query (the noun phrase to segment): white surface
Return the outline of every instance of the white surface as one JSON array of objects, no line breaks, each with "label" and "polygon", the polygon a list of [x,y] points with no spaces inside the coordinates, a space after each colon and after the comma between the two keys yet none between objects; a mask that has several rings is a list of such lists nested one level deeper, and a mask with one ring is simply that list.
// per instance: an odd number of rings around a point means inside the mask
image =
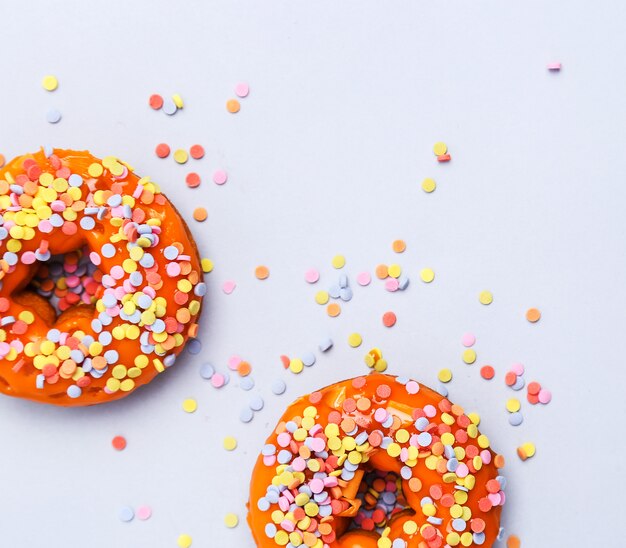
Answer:
[{"label": "white surface", "polygon": [[[2,6],[0,151],[9,158],[47,143],[118,155],[158,181],[187,218],[198,203],[208,207],[209,221],[192,225],[202,254],[215,260],[201,332],[203,354],[186,357],[155,383],[121,402],[87,409],[62,409],[0,398],[2,493],[0,497],[0,545],[39,548],[173,548],[180,533],[192,534],[195,547],[253,546],[244,518],[249,475],[256,453],[285,406],[298,395],[340,379],[367,372],[361,357],[371,346],[381,346],[393,372],[434,384],[440,367],[452,368],[451,399],[483,415],[482,429],[508,458],[509,487],[503,525],[528,547],[621,545],[612,532],[622,513],[620,478],[610,471],[624,450],[623,355],[626,301],[624,238],[625,107],[624,2],[541,2],[252,2],[148,1],[60,2],[39,0]],[[255,391],[266,397],[266,408],[248,425],[239,424],[238,413],[252,397],[233,383],[217,392],[197,375],[200,364],[208,360],[222,370],[231,354],[239,354],[254,364]],[[504,402],[512,393],[502,383],[504,372],[515,361],[526,363],[527,377],[553,390],[555,400],[547,407],[523,405],[525,421],[519,429],[508,426]],[[329,261],[336,252],[345,254],[355,296],[336,320],[313,302],[313,294],[337,279]],[[413,280],[405,294],[388,294],[379,283],[357,288],[355,273],[396,259]],[[283,371],[277,356],[312,350],[329,333],[336,347],[298,377]],[[182,167],[155,157],[153,147],[163,140],[175,148],[199,142],[207,148],[206,159]],[[147,108],[148,95],[181,93],[187,106],[173,118]],[[229,115],[223,106],[239,81],[249,81],[252,90],[238,115]],[[116,516],[121,505],[151,505],[152,519],[122,524]],[[460,337],[466,330],[477,334],[478,363],[471,368],[462,363]],[[447,141],[454,160],[438,166],[430,147],[439,139]],[[537,443],[537,457],[523,464],[515,456],[515,447],[526,440]],[[303,283],[304,271],[313,265],[323,271],[316,288]],[[60,78],[57,92],[45,93],[39,82],[49,72]],[[479,378],[479,365],[493,363],[499,377],[490,383]],[[183,177],[192,169],[203,175],[202,187],[188,190]],[[398,326],[385,330],[379,319],[388,308],[398,313]],[[271,380],[285,378],[289,392],[280,398],[270,394]],[[217,167],[229,171],[229,183],[219,188],[209,178]],[[113,452],[109,440],[118,433],[128,437],[126,452]],[[527,324],[524,311],[538,305],[544,316],[538,325]],[[240,447],[230,455],[220,446],[224,435],[236,435]],[[428,286],[417,280],[420,267],[434,268],[436,281]],[[229,531],[222,523],[225,512],[238,512],[241,526]],[[64,119],[54,127],[44,121],[49,107],[60,108]],[[199,410],[190,416],[180,409],[184,397],[198,398]],[[260,262],[271,267],[270,279],[259,283],[252,274]],[[495,303],[483,308],[476,299],[480,289],[493,290]],[[355,351],[345,341],[351,331],[363,333],[364,345]],[[408,251],[396,257],[389,247],[396,237],[407,240]],[[435,177],[439,188],[430,196],[420,190],[425,176]],[[226,278],[238,283],[229,297],[219,289]],[[561,74],[548,74],[547,62],[563,61]]]}]

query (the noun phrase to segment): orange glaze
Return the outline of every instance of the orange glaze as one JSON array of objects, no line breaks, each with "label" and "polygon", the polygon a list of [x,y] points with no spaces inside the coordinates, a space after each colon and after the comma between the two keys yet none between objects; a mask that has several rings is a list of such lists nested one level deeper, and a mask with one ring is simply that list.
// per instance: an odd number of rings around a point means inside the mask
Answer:
[{"label": "orange glaze", "polygon": [[[148,178],[140,179],[127,164],[113,157],[100,160],[85,152],[56,149],[47,153],[41,151],[16,158],[0,170],[0,318],[0,391],[8,395],[65,406],[91,405],[121,398],[150,381],[172,363],[189,337],[194,337],[205,287],[196,246],[186,224],[174,207]],[[76,304],[58,316],[47,300],[31,290],[28,284],[48,252],[55,256],[78,250],[87,245],[103,276],[103,285],[96,290],[91,303]],[[115,304],[107,309],[103,301],[107,289],[104,282],[108,277],[109,292],[119,291]],[[96,226],[86,231],[79,223],[89,210]],[[169,246],[177,247],[178,257],[168,260],[163,251]],[[106,258],[101,250],[106,243],[114,247],[114,255]],[[138,226],[153,233],[147,241]],[[168,263],[177,263],[170,274],[165,271]],[[56,211],[55,224],[63,226],[51,226],[50,222]],[[90,337],[103,343],[91,344]],[[118,194],[124,202],[117,206]]]},{"label": "orange glaze", "polygon": [[[428,388],[411,380],[412,395],[408,392],[405,379],[401,382],[392,376],[373,373],[368,376],[344,381],[298,399],[289,406],[266,443],[276,449],[288,451],[289,468],[262,454],[258,457],[251,479],[248,520],[257,546],[267,548],[288,544],[291,540],[280,533],[286,509],[296,524],[294,533],[303,540],[301,546],[341,548],[391,548],[393,539],[402,539],[408,548],[430,548],[445,546],[492,546],[497,537],[504,495],[499,486],[500,477],[495,462],[503,467],[503,459],[488,448],[488,440],[481,435],[462,409]],[[351,452],[341,448],[336,452],[329,449],[330,440],[338,432],[339,439],[355,438],[364,431],[368,440],[351,450],[359,452],[362,459],[352,479],[345,481],[339,476],[338,485],[323,488],[331,500],[332,515],[323,517],[314,507],[309,516],[295,501],[281,509],[279,504],[266,498],[268,485],[281,485],[281,481],[292,481],[287,489],[295,496],[303,485],[309,485],[314,473],[305,467],[305,479],[297,476],[297,470],[313,461],[330,476],[340,474],[343,459]],[[412,464],[412,479],[400,481],[409,508],[391,516],[382,534],[358,529],[348,529],[360,503],[355,497],[364,472],[372,469],[399,474],[406,464]],[[411,443],[397,441],[420,433],[415,419],[424,416],[424,407],[431,413],[425,431],[431,434],[431,444],[420,448],[417,460],[401,462],[406,456],[393,457],[379,445],[382,438],[388,436],[403,449]],[[460,463],[469,466],[464,471],[458,468],[461,478],[447,471],[445,453],[440,437],[450,431],[456,439],[451,444]],[[435,517],[443,519],[440,525],[431,525],[422,509],[421,499],[431,496],[436,507]],[[329,458],[318,458],[307,444],[313,437],[322,438]],[[454,533],[451,511],[462,511],[466,522],[465,533]],[[285,426],[292,420],[300,427],[289,439]],[[302,418],[307,414],[312,417],[314,437]],[[379,408],[381,416],[392,417],[382,424],[374,416]],[[357,432],[346,433],[344,428],[353,426],[352,420],[356,424]],[[329,423],[339,423],[339,430],[328,430]],[[472,537],[472,531],[483,531],[485,536]],[[298,432],[305,441],[294,440]],[[467,488],[460,495],[455,487]],[[267,524],[274,537],[267,536]],[[468,459],[464,451],[476,456]],[[280,475],[290,471],[294,477]],[[488,487],[494,494],[490,502]],[[296,467],[297,456],[302,459]],[[319,534],[318,526],[325,534]]]}]

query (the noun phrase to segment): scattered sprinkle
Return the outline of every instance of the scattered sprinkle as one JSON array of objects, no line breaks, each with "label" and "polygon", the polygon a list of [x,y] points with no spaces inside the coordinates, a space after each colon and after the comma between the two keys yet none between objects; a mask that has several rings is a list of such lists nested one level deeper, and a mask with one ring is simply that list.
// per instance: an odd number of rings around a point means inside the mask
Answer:
[{"label": "scattered sprinkle", "polygon": [[201,183],[201,178],[199,174],[195,172],[191,172],[186,175],[186,176],[185,180],[186,184],[189,188],[194,188],[198,187]]},{"label": "scattered sprinkle", "polygon": [[269,276],[269,270],[268,266],[260,265],[255,268],[255,277],[260,280],[264,280],[268,278]]},{"label": "scattered sprinkle", "polygon": [[346,258],[342,255],[335,255],[332,259],[331,263],[334,268],[336,269],[340,269],[344,267],[346,263]]},{"label": "scattered sprinkle", "polygon": [[430,283],[434,280],[435,276],[435,274],[433,270],[429,268],[425,268],[420,271],[420,276],[421,280],[425,283]]},{"label": "scattered sprinkle", "polygon": [[228,178],[226,171],[222,170],[216,170],[213,175],[213,179],[214,183],[221,186],[227,182]]},{"label": "scattered sprinkle", "polygon": [[178,149],[174,152],[173,156],[176,163],[181,164],[185,164],[188,160],[189,155],[188,154],[184,149]]},{"label": "scattered sprinkle", "polygon": [[392,244],[392,248],[394,252],[399,253],[403,253],[406,249],[406,242],[403,240],[398,239],[400,240],[395,240]]},{"label": "scattered sprinkle", "polygon": [[518,536],[514,535],[510,535],[507,540],[507,548],[521,548],[521,541]]},{"label": "scattered sprinkle", "polygon": [[225,515],[224,521],[225,525],[229,528],[233,528],[237,526],[239,522],[239,519],[237,515],[233,513],[229,513]]},{"label": "scattered sprinkle", "polygon": [[552,63],[548,63],[547,67],[549,71],[560,71],[562,67],[562,64],[559,62],[550,62]]},{"label": "scattered sprinkle", "polygon": [[392,311],[388,311],[383,314],[382,321],[384,326],[387,327],[391,327],[395,325],[397,320],[396,314]]},{"label": "scattered sprinkle", "polygon": [[223,283],[222,288],[223,292],[228,295],[229,295],[233,292],[236,287],[236,282],[235,282],[231,280],[228,280]]},{"label": "scattered sprinkle", "polygon": [[495,369],[490,365],[486,365],[482,367],[481,366],[480,373],[482,378],[486,380],[490,380],[494,378],[495,374]]},{"label": "scattered sprinkle", "polygon": [[201,261],[201,267],[204,273],[209,273],[213,270],[214,266],[213,261],[207,258],[202,258]]},{"label": "scattered sprinkle", "polygon": [[234,99],[227,100],[226,107],[229,113],[235,113],[239,112],[240,108],[240,104],[238,100]]},{"label": "scattered sprinkle", "polygon": [[182,109],[184,106],[183,100],[181,96],[179,94],[175,94],[173,95],[172,96],[172,100],[178,109]]},{"label": "scattered sprinkle", "polygon": [[205,221],[207,219],[208,215],[206,208],[202,207],[198,207],[194,209],[193,213],[193,217],[195,221],[201,222]]},{"label": "scattered sprinkle", "polygon": [[116,451],[121,451],[125,449],[127,445],[127,443],[126,439],[122,436],[117,435],[113,438],[111,443],[114,449],[118,450]]},{"label": "scattered sprinkle", "polygon": [[140,520],[144,521],[149,519],[152,515],[152,511],[150,507],[146,505],[142,505],[137,508],[136,513],[136,517]]},{"label": "scattered sprinkle", "polygon": [[61,120],[62,116],[60,112],[56,109],[53,108],[49,110],[48,111],[46,115],[46,119],[48,123],[55,124],[59,122]]},{"label": "scattered sprinkle", "polygon": [[444,368],[439,371],[438,376],[439,381],[443,383],[447,383],[451,381],[453,376],[452,372],[450,369]]},{"label": "scattered sprinkle", "polygon": [[461,340],[463,346],[467,347],[471,347],[475,344],[476,340],[476,338],[474,334],[470,333],[464,333]]},{"label": "scattered sprinkle", "polygon": [[127,506],[125,506],[119,509],[119,519],[124,522],[131,522],[134,518],[134,512],[132,508]]},{"label": "scattered sprinkle", "polygon": [[160,110],[163,107],[164,101],[161,95],[157,94],[152,94],[149,98],[149,105],[152,109],[156,110]]},{"label": "scattered sprinkle", "polygon": [[182,407],[185,412],[190,413],[194,413],[197,409],[197,402],[195,399],[189,398],[183,401]]},{"label": "scattered sprinkle", "polygon": [[58,81],[56,77],[52,75],[46,75],[42,80],[42,85],[45,90],[50,92],[56,90],[58,87]]},{"label": "scattered sprinkle", "polygon": [[271,386],[271,389],[274,395],[282,395],[286,390],[286,383],[282,380],[279,379],[274,381]]},{"label": "scattered sprinkle", "polygon": [[422,182],[422,190],[427,193],[432,193],[436,188],[436,183],[434,179],[430,178],[425,178]]},{"label": "scattered sprinkle", "polygon": [[247,97],[249,93],[249,85],[246,83],[241,82],[243,83],[238,83],[235,87],[235,93],[238,97],[243,98]]},{"label": "scattered sprinkle", "polygon": [[353,333],[349,335],[348,339],[348,343],[351,347],[355,348],[360,346],[362,343],[362,338],[360,334],[356,333]]},{"label": "scattered sprinkle", "polygon": [[305,281],[310,284],[314,284],[318,281],[320,276],[319,271],[313,268],[309,268],[305,273]]},{"label": "scattered sprinkle", "polygon": [[466,349],[462,354],[462,358],[465,363],[469,365],[473,364],[476,360],[477,356],[476,352],[472,349]]},{"label": "scattered sprinkle", "polygon": [[178,537],[177,541],[177,544],[179,548],[190,548],[192,544],[192,537],[186,534],[182,534]]},{"label": "scattered sprinkle", "polygon": [[327,307],[327,314],[331,317],[337,317],[341,312],[341,308],[339,304],[337,303],[329,303]]},{"label": "scattered sprinkle", "polygon": [[205,152],[204,148],[200,145],[199,144],[195,144],[190,147],[190,154],[193,159],[198,160],[204,157],[205,153]]},{"label": "scattered sprinkle", "polygon": [[527,310],[526,314],[526,318],[529,322],[534,323],[538,322],[539,321],[541,317],[541,313],[539,309],[535,308],[531,308]]},{"label": "scattered sprinkle", "polygon": [[370,284],[371,282],[371,275],[367,272],[360,272],[356,277],[357,283],[362,286],[366,286]]},{"label": "scattered sprinkle", "polygon": [[237,441],[234,437],[230,436],[228,436],[224,438],[223,442],[223,446],[225,450],[229,451],[233,451],[237,446]]},{"label": "scattered sprinkle", "polygon": [[436,156],[441,156],[447,153],[448,149],[446,144],[443,142],[436,142],[433,147],[433,151]]},{"label": "scattered sprinkle", "polygon": [[156,155],[160,158],[167,158],[170,154],[170,150],[171,152],[169,145],[165,143],[161,143],[156,146],[155,151]]},{"label": "scattered sprinkle", "polygon": [[493,301],[493,296],[491,292],[487,290],[485,290],[479,293],[479,302],[484,305],[490,305]]},{"label": "scattered sprinkle", "polygon": [[326,338],[319,343],[318,348],[319,348],[321,352],[325,352],[329,350],[333,346],[333,342],[331,338]]},{"label": "scattered sprinkle", "polygon": [[520,459],[523,461],[533,457],[536,453],[536,449],[534,443],[528,442],[523,444],[517,448],[517,453]]}]

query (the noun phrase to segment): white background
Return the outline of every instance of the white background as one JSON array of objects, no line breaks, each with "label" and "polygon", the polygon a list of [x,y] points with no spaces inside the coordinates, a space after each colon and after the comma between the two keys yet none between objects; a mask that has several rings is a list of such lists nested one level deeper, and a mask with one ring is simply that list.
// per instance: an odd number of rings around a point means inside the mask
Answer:
[{"label": "white background", "polygon": [[[524,547],[621,547],[622,488],[624,353],[626,301],[626,259],[624,251],[626,68],[623,2],[464,1],[339,2],[39,1],[2,4],[0,152],[9,158],[47,143],[119,156],[158,181],[186,218],[199,203],[208,208],[208,221],[191,224],[202,255],[215,261],[201,327],[202,354],[182,357],[174,369],[124,401],[87,409],[62,409],[0,397],[0,546],[39,548],[171,548],[181,532],[191,534],[197,547],[254,546],[244,518],[250,472],[257,452],[286,405],[297,396],[342,378],[367,373],[362,358],[367,348],[381,346],[393,372],[435,385],[439,368],[452,368],[451,399],[483,415],[482,429],[507,458],[508,500],[503,519],[507,531],[521,536]],[[527,365],[526,381],[538,380],[555,394],[549,406],[523,405],[524,425],[509,427],[504,403],[513,394],[503,383],[504,372],[517,360]],[[337,280],[329,260],[343,252],[355,295],[337,319],[329,318],[312,296]],[[218,392],[197,374],[204,360],[222,370],[233,353],[251,361],[256,387],[250,394],[239,389],[235,380]],[[413,282],[405,293],[390,294],[378,283],[358,288],[354,275],[393,260],[400,263]],[[336,346],[298,377],[282,369],[278,355],[311,351],[328,334]],[[164,140],[174,148],[204,144],[207,157],[183,166],[156,158],[153,147]],[[171,118],[147,108],[148,96],[181,93],[186,108]],[[462,333],[476,333],[478,362],[470,368],[460,361]],[[252,88],[237,116],[226,113],[225,102],[242,80]],[[265,397],[267,407],[247,426],[237,416],[256,392]],[[151,505],[150,521],[119,522],[119,507]],[[438,139],[448,143],[453,162],[439,166],[430,149]],[[537,457],[522,464],[515,455],[516,446],[528,440],[537,444]],[[52,94],[41,89],[40,79],[49,72],[59,77],[60,88]],[[314,265],[323,275],[315,288],[303,282],[304,271]],[[204,178],[199,189],[187,189],[183,176],[193,169]],[[492,383],[480,379],[479,366],[493,363],[498,375]],[[379,318],[388,309],[398,313],[397,327],[384,329]],[[228,184],[218,188],[209,178],[218,167],[228,170]],[[126,435],[129,447],[120,454],[109,445],[114,434]],[[280,377],[289,384],[285,396],[272,396],[269,385]],[[240,447],[229,455],[221,447],[224,435],[236,435]],[[225,512],[237,512],[242,522],[232,531],[222,525]],[[544,314],[536,326],[525,321],[523,313],[534,305]],[[44,114],[53,106],[64,114],[59,125],[47,125]],[[271,278],[261,283],[252,274],[258,263],[270,266]],[[363,334],[364,345],[355,351],[345,341],[353,330]],[[427,196],[419,186],[427,175],[438,181],[437,191]],[[437,277],[429,286],[419,281],[419,269],[433,267]],[[180,409],[184,398],[197,398],[199,410],[191,416]],[[399,257],[389,247],[395,238],[405,238],[409,249]],[[491,289],[495,302],[486,308],[478,303],[478,292]],[[227,278],[238,282],[230,297],[220,289]],[[559,75],[545,70],[551,60],[564,63]]]}]

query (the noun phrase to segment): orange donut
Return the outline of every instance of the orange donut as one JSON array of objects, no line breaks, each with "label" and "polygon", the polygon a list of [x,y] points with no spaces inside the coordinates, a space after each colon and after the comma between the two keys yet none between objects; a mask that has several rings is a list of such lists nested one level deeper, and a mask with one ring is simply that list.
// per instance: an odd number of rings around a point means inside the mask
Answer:
[{"label": "orange donut", "polygon": [[87,152],[44,149],[36,153],[16,158],[0,170],[0,391],[9,395],[65,406],[91,405],[122,398],[173,364],[189,337],[195,337],[202,298],[206,290],[195,243],[183,219],[150,179],[138,177],[129,165],[112,156],[99,160]]},{"label": "orange donut", "polygon": [[346,380],[300,398],[288,407],[258,458],[252,475],[248,519],[257,546],[267,548],[278,546],[302,546],[318,548],[435,548],[446,546],[492,546],[498,536],[501,508],[505,501],[505,479],[497,473],[504,459],[491,450],[488,438],[478,432],[476,416],[468,417],[461,408],[430,389],[414,381],[373,373],[368,376]]}]

